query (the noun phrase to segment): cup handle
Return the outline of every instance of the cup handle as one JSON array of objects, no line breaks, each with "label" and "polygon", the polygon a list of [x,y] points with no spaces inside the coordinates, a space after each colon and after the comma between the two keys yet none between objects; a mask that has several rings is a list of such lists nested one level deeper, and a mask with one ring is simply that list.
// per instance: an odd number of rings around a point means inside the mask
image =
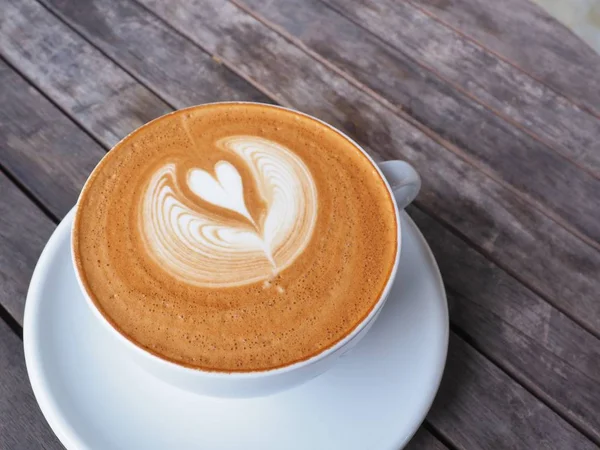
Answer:
[{"label": "cup handle", "polygon": [[391,187],[397,206],[398,210],[402,210],[412,202],[416,197],[421,187],[421,179],[418,173],[409,163],[398,160],[384,161],[377,164]]}]

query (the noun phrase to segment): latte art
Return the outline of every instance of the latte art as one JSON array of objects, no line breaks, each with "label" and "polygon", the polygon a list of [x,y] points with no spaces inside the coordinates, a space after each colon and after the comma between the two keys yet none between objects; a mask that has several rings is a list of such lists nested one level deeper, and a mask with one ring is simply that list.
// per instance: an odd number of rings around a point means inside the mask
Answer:
[{"label": "latte art", "polygon": [[214,175],[202,169],[189,170],[185,182],[191,191],[201,200],[238,214],[239,221],[207,211],[193,209],[185,203],[177,178],[176,164],[166,164],[152,176],[142,198],[143,203],[139,222],[146,249],[153,259],[172,276],[184,282],[199,286],[228,287],[268,280],[287,267],[300,255],[311,238],[317,217],[317,189],[309,170],[299,157],[286,148],[272,141],[252,136],[235,136],[219,140],[217,146],[240,157],[250,170],[259,192],[266,206],[264,217],[252,217],[246,205],[242,177],[234,165],[227,161],[218,161],[214,168]]}]

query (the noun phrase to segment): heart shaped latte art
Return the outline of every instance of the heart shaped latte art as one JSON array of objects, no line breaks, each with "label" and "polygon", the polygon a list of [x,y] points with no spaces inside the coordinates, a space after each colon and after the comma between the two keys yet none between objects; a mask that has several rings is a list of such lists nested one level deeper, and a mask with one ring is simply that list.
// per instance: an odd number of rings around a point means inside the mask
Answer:
[{"label": "heart shaped latte art", "polygon": [[217,142],[219,147],[240,157],[250,170],[260,195],[267,206],[266,215],[259,225],[249,212],[245,202],[243,180],[235,166],[227,161],[216,162],[213,175],[201,169],[189,170],[185,181],[191,191],[202,200],[223,209],[236,212],[248,221],[232,221],[214,214],[200,212],[187,206],[175,180],[177,172],[175,164],[166,164],[151,177],[142,199],[140,226],[146,249],[161,268],[180,280],[194,285],[219,287],[236,286],[269,279],[290,265],[304,250],[311,238],[317,215],[317,189],[309,170],[300,158],[288,149],[272,141],[252,136],[233,136]]},{"label": "heart shaped latte art", "polygon": [[230,163],[226,161],[219,161],[215,166],[216,179],[206,171],[199,169],[191,170],[188,176],[188,184],[191,190],[199,197],[212,204],[235,211],[248,219],[254,224],[254,221],[249,213],[245,204],[242,179],[236,168]]}]

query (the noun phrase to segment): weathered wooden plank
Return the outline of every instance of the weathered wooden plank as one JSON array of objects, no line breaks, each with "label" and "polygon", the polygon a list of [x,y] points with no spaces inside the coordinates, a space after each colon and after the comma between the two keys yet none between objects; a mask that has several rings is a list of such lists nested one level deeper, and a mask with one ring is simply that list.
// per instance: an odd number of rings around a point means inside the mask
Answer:
[{"label": "weathered wooden plank", "polygon": [[[570,101],[498,57],[436,21],[409,3],[390,0],[367,0],[359,2],[346,2],[342,0],[322,0],[435,74],[483,104],[540,136],[557,151],[598,175],[600,166],[600,149],[598,119],[579,108]],[[505,6],[502,2],[493,2]]]},{"label": "weathered wooden plank", "polygon": [[[25,298],[30,278],[37,260],[47,240],[54,229],[54,225],[5,175],[0,172],[0,303],[13,317],[18,323],[22,324]],[[2,426],[2,422],[0,418],[0,431]],[[0,375],[0,386],[3,379]],[[12,448],[1,446],[0,448]]]},{"label": "weathered wooden plank", "polygon": [[422,426],[410,441],[405,448],[407,450],[447,450],[447,447],[443,444],[424,428]]},{"label": "weathered wooden plank", "polygon": [[[94,48],[34,0],[0,0],[0,54],[66,111],[75,116],[96,137],[111,146],[134,129],[154,118],[170,111],[169,106]],[[90,115],[95,116],[93,121],[87,120]]]},{"label": "weathered wooden plank", "polygon": [[468,335],[473,344],[561,414],[582,429],[598,443],[600,438],[600,340],[584,330],[505,272],[489,261],[429,216],[413,207],[408,210],[428,241],[435,255],[448,291],[451,321]]},{"label": "weathered wooden plank", "polygon": [[50,429],[43,417],[33,395],[26,372],[22,342],[8,327],[4,322],[0,320],[0,448],[14,450],[49,449],[64,449]]},{"label": "weathered wooden plank", "polygon": [[76,2],[65,0],[44,0],[45,4],[86,37],[90,41],[154,91],[160,93],[161,97],[178,108],[209,102],[233,100],[271,102],[269,98],[208,54],[171,29],[135,2],[111,0]]},{"label": "weathered wooden plank", "polygon": [[459,338],[451,333],[448,360],[440,390],[428,417],[433,426],[450,440],[456,448],[477,449],[597,449],[595,445],[584,437],[499,369]]},{"label": "weathered wooden plank", "polygon": [[57,217],[63,217],[75,203],[79,192],[88,175],[105,152],[99,145],[7,65],[0,61],[0,137],[0,164]]},{"label": "weathered wooden plank", "polygon": [[[271,0],[241,0],[249,10],[279,27],[321,56],[333,62],[340,68],[406,111],[420,122],[460,148],[488,173],[518,189],[527,196],[542,204],[584,234],[600,243],[600,179],[583,171],[546,146],[433,76],[397,50],[389,47],[369,33],[317,0]],[[600,139],[600,120],[597,120],[597,135]],[[600,150],[595,154],[600,159]]]},{"label": "weathered wooden plank", "polygon": [[504,0],[500,2],[491,2],[483,0],[412,0],[415,4],[472,39],[497,53],[522,69],[600,116],[600,56],[579,38],[551,17],[532,1],[522,0]]},{"label": "weathered wooden plank", "polygon": [[235,65],[239,71],[275,92],[280,101],[317,116],[344,130],[365,146],[375,158],[403,158],[414,164],[421,173],[424,184],[418,203],[458,231],[521,281],[525,282],[600,336],[600,304],[594,299],[600,288],[600,281],[596,275],[600,262],[600,253],[575,237],[500,185],[449,152],[349,83],[268,28],[233,5],[214,1],[171,2],[167,5],[155,0],[142,0],[146,5],[204,48]]}]

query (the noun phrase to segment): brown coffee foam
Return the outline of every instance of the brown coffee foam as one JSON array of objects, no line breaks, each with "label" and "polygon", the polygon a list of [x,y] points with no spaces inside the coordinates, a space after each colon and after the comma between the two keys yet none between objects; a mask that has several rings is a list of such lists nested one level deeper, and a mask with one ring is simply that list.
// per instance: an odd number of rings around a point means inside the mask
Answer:
[{"label": "brown coffee foam", "polygon": [[[220,371],[257,371],[284,366],[313,356],[344,338],[368,315],[380,297],[392,269],[397,249],[397,235],[393,203],[377,171],[354,145],[338,133],[311,118],[270,106],[234,103],[209,105],[183,110],[163,117],[134,132],[109,152],[92,174],[80,197],[73,239],[75,260],[84,285],[96,306],[118,331],[138,345],[163,358],[187,366]],[[184,169],[195,167],[211,170],[216,161],[224,158],[215,145],[219,139],[234,135],[250,135],[272,140],[294,151],[308,167],[316,183],[318,195],[318,215],[312,238],[303,253],[272,281],[218,289],[189,285],[171,277],[145,251],[137,225],[141,195],[153,170],[168,162],[176,161]],[[249,210],[260,212],[265,205],[254,188],[244,194]],[[249,175],[237,163],[246,187],[252,186]],[[189,133],[181,125],[186,121]]]}]

